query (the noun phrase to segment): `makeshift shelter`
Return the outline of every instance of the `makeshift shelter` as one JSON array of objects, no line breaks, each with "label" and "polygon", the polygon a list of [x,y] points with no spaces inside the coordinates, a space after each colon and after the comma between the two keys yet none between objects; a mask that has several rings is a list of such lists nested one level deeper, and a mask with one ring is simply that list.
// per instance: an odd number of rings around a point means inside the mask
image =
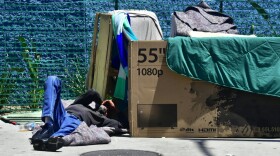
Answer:
[{"label": "makeshift shelter", "polygon": [[[88,75],[87,76],[87,88],[91,88],[94,86],[96,90],[100,92],[103,97],[106,97],[105,92],[112,92],[107,90],[106,89],[107,83],[107,79],[108,73],[115,73],[116,74],[110,66],[111,60],[112,62],[111,55],[112,47],[116,48],[113,42],[113,26],[111,22],[112,20],[112,14],[117,13],[125,12],[129,13],[131,27],[133,31],[136,35],[139,40],[162,40],[163,36],[161,28],[158,20],[156,15],[152,12],[144,10],[116,10],[118,11],[113,11],[107,14],[101,14],[97,13],[96,16],[94,32],[93,41],[92,54],[91,59],[91,63]],[[95,58],[99,58],[103,61],[95,60]],[[95,73],[95,79],[93,79],[94,71]],[[107,53],[104,52],[105,48],[107,51]],[[100,22],[99,28],[97,27]],[[103,51],[98,53],[97,51]],[[99,55],[101,56],[96,56],[96,54]],[[97,37],[99,41],[97,42]],[[106,58],[106,61],[103,60]],[[107,71],[110,69],[110,72]],[[102,34],[98,36],[98,34]]]},{"label": "makeshift shelter", "polygon": [[[278,97],[279,59],[280,38],[267,38],[231,36],[229,37],[203,38],[196,38],[184,37],[158,41],[154,40],[147,41],[137,40],[128,40],[127,48],[128,52],[128,109],[130,132],[132,136],[141,137],[280,137],[280,98]],[[90,69],[88,76],[88,87],[93,88],[102,93],[102,97],[109,96],[113,96],[116,79],[118,72],[111,68],[111,58],[113,43],[112,14],[97,14],[97,19],[95,26],[92,57]],[[233,66],[236,64],[241,63],[233,72],[231,68],[224,69],[224,65],[216,62],[217,60],[226,63],[234,63],[229,65]],[[215,80],[229,84],[236,84],[240,86],[244,79],[244,85],[249,87],[244,89],[221,84],[211,80]],[[227,59],[231,56],[237,56],[232,60]],[[263,83],[264,80],[269,80],[269,83]],[[95,39],[98,35],[98,45]],[[258,74],[263,76],[254,78]],[[231,74],[224,74],[227,72],[231,72]],[[99,30],[96,24],[99,23]],[[133,22],[131,22],[133,32]],[[265,79],[265,75],[270,76]],[[233,80],[238,77],[238,81]],[[231,45],[234,47],[226,47]],[[258,91],[254,90],[258,87]],[[241,72],[236,72],[240,69]]]}]

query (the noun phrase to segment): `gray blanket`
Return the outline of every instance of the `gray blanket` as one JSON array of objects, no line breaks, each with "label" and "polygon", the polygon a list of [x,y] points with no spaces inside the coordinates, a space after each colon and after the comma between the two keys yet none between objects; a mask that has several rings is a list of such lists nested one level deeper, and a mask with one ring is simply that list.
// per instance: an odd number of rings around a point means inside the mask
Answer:
[{"label": "gray blanket", "polygon": [[219,32],[231,34],[237,34],[238,32],[236,27],[233,22],[233,19],[227,15],[220,13],[217,11],[213,10],[204,2],[203,2],[196,6],[191,6],[186,9],[185,12],[181,12],[177,11],[173,13],[171,23],[171,37],[178,36],[189,36],[188,31],[193,30],[193,31],[212,32]]},{"label": "gray blanket", "polygon": [[[65,136],[62,138],[64,141],[64,146],[73,146],[88,145],[103,144],[107,144],[111,142],[111,138],[110,137],[106,131],[106,127],[98,127],[94,125],[91,125],[89,128],[85,122],[82,122],[76,129],[75,131],[70,134]],[[34,135],[37,131],[41,129],[40,125],[33,130],[32,135]]]},{"label": "gray blanket", "polygon": [[73,132],[69,135],[64,136],[63,139],[65,142],[64,146],[72,146],[87,145],[102,144],[106,144],[111,142],[111,139],[109,135],[101,128],[94,125],[91,125],[89,128],[85,122],[82,122],[74,132]]}]

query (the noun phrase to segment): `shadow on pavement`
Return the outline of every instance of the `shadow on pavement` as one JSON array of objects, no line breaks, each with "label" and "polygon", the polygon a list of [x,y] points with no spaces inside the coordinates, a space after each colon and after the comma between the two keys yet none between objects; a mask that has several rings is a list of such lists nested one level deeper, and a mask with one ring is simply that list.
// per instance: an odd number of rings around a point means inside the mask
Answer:
[{"label": "shadow on pavement", "polygon": [[244,141],[249,142],[247,141],[254,142],[280,142],[280,139],[276,138],[177,138],[180,140],[187,140],[192,141],[197,144],[198,147],[204,155],[209,156],[214,156],[205,145],[207,141]]},{"label": "shadow on pavement", "polygon": [[162,154],[154,152],[148,151],[137,150],[121,149],[116,149],[114,150],[105,150],[93,151],[81,154],[81,156],[162,156]]}]

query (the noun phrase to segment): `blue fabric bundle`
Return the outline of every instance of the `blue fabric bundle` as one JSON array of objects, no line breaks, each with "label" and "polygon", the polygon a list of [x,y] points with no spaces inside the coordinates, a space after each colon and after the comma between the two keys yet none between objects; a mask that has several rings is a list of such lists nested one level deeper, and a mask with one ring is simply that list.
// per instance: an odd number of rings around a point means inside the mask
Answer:
[{"label": "blue fabric bundle", "polygon": [[117,82],[114,94],[114,97],[118,98],[125,101],[127,88],[126,86],[127,82],[128,70],[128,53],[125,45],[129,45],[128,44],[124,42],[128,42],[125,39],[125,33],[128,38],[133,41],[138,40],[137,38],[130,27],[129,16],[126,12],[122,11],[115,11],[112,16],[113,30],[117,45],[120,63],[119,71],[118,75]]}]

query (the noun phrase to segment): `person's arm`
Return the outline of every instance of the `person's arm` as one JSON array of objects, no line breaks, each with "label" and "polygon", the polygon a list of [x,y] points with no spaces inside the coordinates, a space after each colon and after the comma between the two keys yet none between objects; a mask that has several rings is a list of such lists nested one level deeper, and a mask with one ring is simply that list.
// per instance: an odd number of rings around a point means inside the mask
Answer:
[{"label": "person's arm", "polygon": [[104,115],[110,118],[111,117],[116,113],[118,112],[118,111],[113,101],[111,100],[104,100],[101,105],[102,106],[106,106],[101,108],[103,108],[102,112],[103,111],[104,111]]},{"label": "person's arm", "polygon": [[91,106],[91,105],[94,101],[95,107],[95,109],[98,109],[102,102],[102,99],[99,93],[96,91],[92,89],[89,90],[85,93],[79,96],[72,104],[81,104],[87,107],[89,107],[94,108],[94,107]]},{"label": "person's arm", "polygon": [[112,100],[104,100],[101,105],[103,105],[108,108],[110,107],[111,108],[115,108],[115,105]]}]

